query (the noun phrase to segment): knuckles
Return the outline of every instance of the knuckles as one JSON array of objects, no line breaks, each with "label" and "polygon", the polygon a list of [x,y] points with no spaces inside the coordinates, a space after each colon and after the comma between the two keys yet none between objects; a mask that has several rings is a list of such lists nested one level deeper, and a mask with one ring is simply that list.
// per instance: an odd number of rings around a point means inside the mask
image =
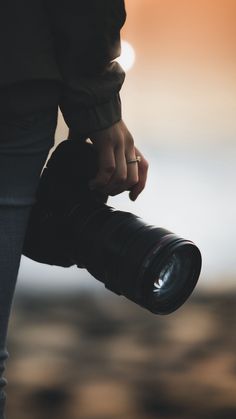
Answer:
[{"label": "knuckles", "polygon": [[105,172],[108,173],[113,173],[115,170],[115,166],[114,165],[110,165],[106,167],[105,168]]},{"label": "knuckles", "polygon": [[126,143],[127,143],[129,147],[134,147],[134,140],[132,136],[130,135],[129,134],[126,138]]}]

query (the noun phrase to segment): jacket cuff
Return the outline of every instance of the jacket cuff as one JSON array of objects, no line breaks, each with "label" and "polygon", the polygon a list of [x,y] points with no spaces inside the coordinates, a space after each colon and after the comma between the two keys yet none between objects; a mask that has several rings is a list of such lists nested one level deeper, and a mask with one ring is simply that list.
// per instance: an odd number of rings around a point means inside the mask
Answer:
[{"label": "jacket cuff", "polygon": [[119,93],[116,93],[110,100],[103,103],[100,103],[92,107],[82,107],[84,108],[76,107],[73,103],[71,110],[67,105],[63,110],[63,104],[60,106],[64,119],[70,130],[69,137],[75,139],[80,139],[88,138],[91,133],[108,128],[122,119],[121,101]]}]

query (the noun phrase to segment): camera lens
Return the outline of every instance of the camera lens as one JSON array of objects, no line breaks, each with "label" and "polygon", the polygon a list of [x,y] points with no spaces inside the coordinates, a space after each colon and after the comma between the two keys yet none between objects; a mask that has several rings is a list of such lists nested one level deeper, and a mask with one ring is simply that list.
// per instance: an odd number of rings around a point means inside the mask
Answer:
[{"label": "camera lens", "polygon": [[156,314],[167,314],[172,312],[182,305],[192,292],[197,282],[201,268],[201,255],[199,249],[190,241],[181,238],[168,230],[149,225],[139,217],[131,213],[117,210],[107,205],[87,200],[86,205],[76,205],[69,215],[70,222],[69,235],[71,243],[71,252],[72,258],[79,267],[84,267],[97,279],[104,283],[107,288],[116,293],[124,296]]}]

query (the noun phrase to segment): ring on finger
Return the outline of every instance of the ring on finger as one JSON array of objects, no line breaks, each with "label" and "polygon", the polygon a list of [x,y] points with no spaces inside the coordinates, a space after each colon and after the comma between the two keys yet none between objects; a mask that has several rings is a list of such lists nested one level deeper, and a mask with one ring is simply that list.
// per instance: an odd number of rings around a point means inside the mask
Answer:
[{"label": "ring on finger", "polygon": [[134,163],[139,163],[141,160],[141,156],[138,155],[137,154],[133,160],[132,158],[127,160],[126,161],[127,164]]}]

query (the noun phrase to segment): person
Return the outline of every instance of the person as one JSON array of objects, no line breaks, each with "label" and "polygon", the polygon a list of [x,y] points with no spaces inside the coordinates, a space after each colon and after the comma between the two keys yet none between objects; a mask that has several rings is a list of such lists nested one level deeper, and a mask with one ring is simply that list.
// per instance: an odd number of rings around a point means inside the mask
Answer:
[{"label": "person", "polygon": [[5,419],[5,411],[7,396],[5,389],[7,382],[4,373],[9,353],[7,349],[7,334],[9,321],[25,235],[30,212],[36,198],[36,190],[40,179],[40,175],[50,150],[54,145],[59,107],[69,128],[69,135],[78,140],[85,136],[91,140],[98,153],[99,169],[91,185],[113,196],[126,190],[130,191],[130,199],[135,200],[144,188],[147,178],[148,162],[134,144],[134,140],[122,117],[120,93],[125,77],[125,72],[115,60],[121,53],[120,31],[126,20],[126,8],[123,0],[37,0],[25,0],[20,2],[13,0],[2,5],[0,17],[0,51],[1,55],[0,78],[0,419]]}]

